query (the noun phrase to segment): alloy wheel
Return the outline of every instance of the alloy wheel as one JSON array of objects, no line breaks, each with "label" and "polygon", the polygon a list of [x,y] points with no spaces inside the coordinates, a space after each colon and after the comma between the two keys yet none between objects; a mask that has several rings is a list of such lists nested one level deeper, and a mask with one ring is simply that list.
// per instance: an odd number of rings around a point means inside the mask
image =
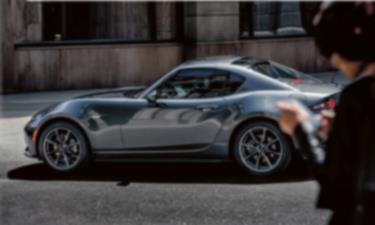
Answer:
[{"label": "alloy wheel", "polygon": [[43,141],[43,148],[45,159],[49,165],[58,170],[62,171],[66,171],[76,167],[80,160],[81,156],[81,144],[80,140],[70,129],[66,128],[54,128],[47,133]]},{"label": "alloy wheel", "polygon": [[256,126],[248,129],[241,137],[239,143],[239,152],[240,158],[244,166],[253,171],[257,173],[267,173],[273,171],[279,165],[283,158],[284,150],[279,136],[272,130],[267,127],[263,126]]}]

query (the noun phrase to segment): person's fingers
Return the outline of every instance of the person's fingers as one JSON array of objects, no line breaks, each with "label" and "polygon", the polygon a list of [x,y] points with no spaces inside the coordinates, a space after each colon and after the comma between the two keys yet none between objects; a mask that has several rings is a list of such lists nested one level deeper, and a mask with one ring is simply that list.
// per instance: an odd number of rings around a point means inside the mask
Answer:
[{"label": "person's fingers", "polygon": [[283,102],[277,102],[276,106],[281,110],[287,110],[289,108],[287,104]]},{"label": "person's fingers", "polygon": [[289,103],[282,101],[280,101],[276,103],[276,105],[282,107],[288,104]]},{"label": "person's fingers", "polygon": [[279,102],[278,101],[277,106],[281,111],[291,112],[296,113],[298,111],[296,107],[294,107],[296,106],[292,104],[287,102]]},{"label": "person's fingers", "polygon": [[329,125],[329,121],[323,118],[320,122],[322,127],[325,127]]},{"label": "person's fingers", "polygon": [[322,116],[328,119],[334,119],[335,115],[335,112],[331,110],[323,110],[321,113]]}]

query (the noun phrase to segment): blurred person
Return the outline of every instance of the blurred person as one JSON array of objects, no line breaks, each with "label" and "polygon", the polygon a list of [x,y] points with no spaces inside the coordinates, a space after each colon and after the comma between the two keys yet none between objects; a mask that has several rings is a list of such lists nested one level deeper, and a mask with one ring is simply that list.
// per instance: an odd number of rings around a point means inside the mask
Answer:
[{"label": "blurred person", "polygon": [[[291,102],[282,102],[278,103],[281,113],[279,124],[282,130],[286,133],[293,136],[298,144],[298,148],[306,154],[311,164],[313,173],[321,188],[318,200],[317,207],[331,209],[333,213],[330,221],[331,225],[375,224],[375,2],[323,2],[319,11],[314,19],[314,34],[316,43],[321,52],[329,61],[331,65],[344,73],[352,82],[342,91],[338,105],[335,110],[335,117],[324,114],[319,116],[318,126],[301,105]],[[325,148],[322,149],[321,141],[325,141]]]}]

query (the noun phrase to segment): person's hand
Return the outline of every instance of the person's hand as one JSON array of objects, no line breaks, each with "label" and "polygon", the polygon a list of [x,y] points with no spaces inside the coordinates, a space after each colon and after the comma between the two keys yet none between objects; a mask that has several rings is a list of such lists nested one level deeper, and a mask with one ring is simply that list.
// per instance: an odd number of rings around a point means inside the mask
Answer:
[{"label": "person's hand", "polygon": [[323,140],[327,140],[329,134],[332,128],[333,120],[335,115],[334,112],[330,111],[322,111],[318,118],[321,124],[321,128],[319,131],[319,135]]},{"label": "person's hand", "polygon": [[286,133],[287,134],[292,135],[298,125],[299,124],[308,120],[309,116],[299,105],[292,102],[279,102],[278,101],[277,106],[281,111],[281,116],[279,120],[279,125],[282,131]]}]

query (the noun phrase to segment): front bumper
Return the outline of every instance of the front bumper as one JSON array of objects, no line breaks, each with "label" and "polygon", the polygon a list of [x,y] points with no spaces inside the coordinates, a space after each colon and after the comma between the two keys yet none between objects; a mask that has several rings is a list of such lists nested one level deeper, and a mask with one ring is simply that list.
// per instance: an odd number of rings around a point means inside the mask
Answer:
[{"label": "front bumper", "polygon": [[24,134],[24,138],[26,145],[26,146],[25,150],[24,155],[31,158],[39,158],[37,151],[36,143],[32,140],[32,135],[34,131],[27,130],[25,127]]}]

